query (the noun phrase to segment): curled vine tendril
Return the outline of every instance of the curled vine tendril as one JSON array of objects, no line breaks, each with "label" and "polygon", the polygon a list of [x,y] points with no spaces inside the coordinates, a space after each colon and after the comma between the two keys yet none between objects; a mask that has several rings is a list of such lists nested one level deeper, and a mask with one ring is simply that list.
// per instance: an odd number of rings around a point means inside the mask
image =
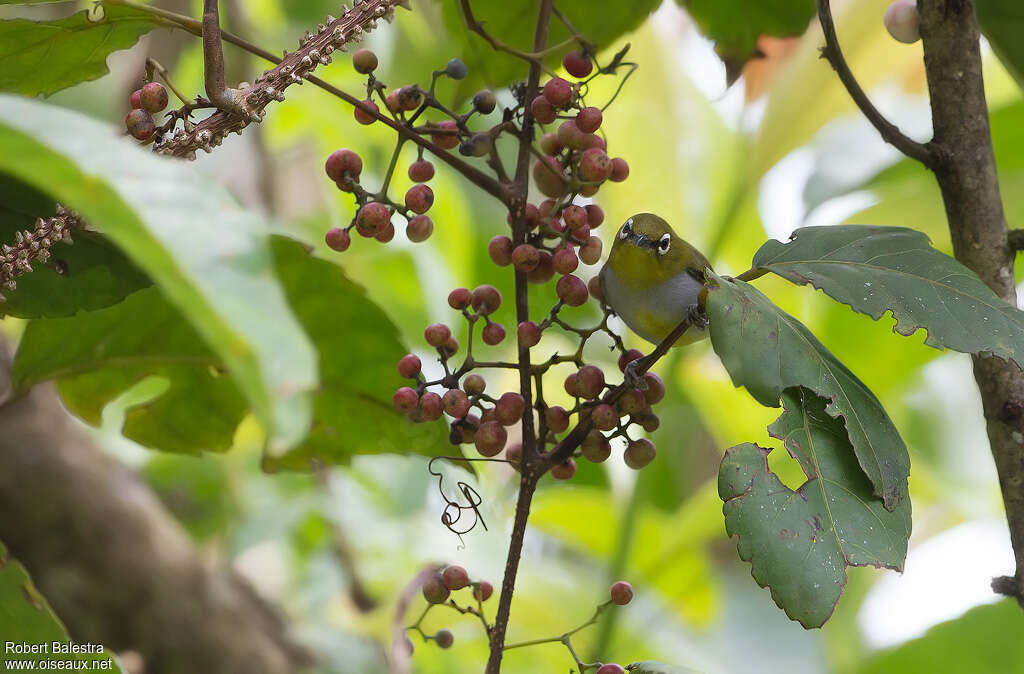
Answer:
[{"label": "curled vine tendril", "polygon": [[[454,456],[438,456],[431,459],[427,466],[430,474],[438,478],[438,490],[446,505],[440,517],[441,523],[450,531],[459,537],[460,549],[465,546],[462,536],[472,531],[479,523],[486,532],[488,528],[479,507],[484,502],[479,492],[467,482],[460,480],[456,483],[457,497],[451,499],[446,492],[444,483],[445,475],[434,467],[434,463],[439,460],[458,461],[464,462],[481,461],[508,463],[504,460],[487,458],[472,459]],[[458,525],[466,511],[472,511],[474,517],[471,524]],[[465,503],[459,502],[459,498],[465,499]]]}]

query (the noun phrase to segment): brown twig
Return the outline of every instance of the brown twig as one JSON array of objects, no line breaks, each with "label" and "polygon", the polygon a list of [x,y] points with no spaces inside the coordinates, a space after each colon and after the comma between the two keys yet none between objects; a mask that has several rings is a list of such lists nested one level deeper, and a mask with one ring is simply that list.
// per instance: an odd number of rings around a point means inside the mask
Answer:
[{"label": "brown twig", "polygon": [[934,159],[930,146],[913,140],[907,136],[897,127],[886,119],[870,100],[857,81],[844,58],[836,33],[829,0],[817,0],[819,19],[825,36],[825,45],[822,49],[822,57],[829,61],[843,84],[868,121],[877,129],[885,141],[891,144],[907,156],[916,159],[929,168],[933,165]]}]

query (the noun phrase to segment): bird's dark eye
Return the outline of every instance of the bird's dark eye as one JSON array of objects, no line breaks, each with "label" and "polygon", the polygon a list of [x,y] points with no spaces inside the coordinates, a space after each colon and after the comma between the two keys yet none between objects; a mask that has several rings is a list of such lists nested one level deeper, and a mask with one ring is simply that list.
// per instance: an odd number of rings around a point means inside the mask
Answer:
[{"label": "bird's dark eye", "polygon": [[622,227],[619,235],[620,239],[624,240],[632,235],[632,219],[628,219]]},{"label": "bird's dark eye", "polygon": [[671,235],[667,233],[659,240],[657,251],[660,254],[664,254],[668,252],[670,248],[671,244]]}]

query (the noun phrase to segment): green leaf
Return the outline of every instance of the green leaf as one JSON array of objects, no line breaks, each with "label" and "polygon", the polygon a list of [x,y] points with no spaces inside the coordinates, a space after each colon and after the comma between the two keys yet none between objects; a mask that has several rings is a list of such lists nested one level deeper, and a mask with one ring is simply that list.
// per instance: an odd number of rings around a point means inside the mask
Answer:
[{"label": "green leaf", "polygon": [[[23,335],[11,375],[18,387],[28,387],[43,380],[58,379],[60,392],[69,409],[92,424],[100,424],[105,406],[129,389],[154,376],[165,383],[163,389],[127,407],[123,435],[153,449],[189,454],[230,449],[238,425],[250,410],[231,378],[224,376],[224,363],[155,288],[138,292],[112,308],[65,319],[31,321]],[[406,351],[391,320],[335,264],[310,257],[301,244],[276,236],[272,244],[278,274],[293,310],[318,349],[322,385],[313,399],[314,419],[308,438],[286,456],[268,456],[264,465],[269,469],[308,469],[314,459],[330,464],[347,463],[353,455],[384,452],[438,454],[446,448],[444,424],[415,425],[400,418],[392,408],[391,397],[398,383],[394,365]]]},{"label": "green leaf", "polygon": [[872,486],[860,468],[841,421],[830,417],[825,410],[826,400],[805,389],[788,389],[781,398],[786,411],[769,429],[771,435],[783,441],[792,456],[798,460],[808,480],[796,492],[789,489],[769,470],[767,457],[771,450],[747,443],[728,449],[719,470],[719,492],[723,501],[727,533],[738,537],[739,556],[752,564],[752,575],[760,586],[769,588],[777,605],[806,628],[819,627],[830,617],[847,581],[846,567],[870,565],[902,571],[911,526],[909,498],[904,498],[892,513],[872,493]]},{"label": "green leaf", "polygon": [[814,0],[775,0],[771,2],[751,2],[747,0],[677,0],[678,4],[687,9],[705,35],[715,42],[715,50],[726,63],[731,72],[737,73],[744,63],[757,54],[757,38],[762,35],[778,37],[798,36],[804,33],[816,13]]},{"label": "green leaf", "polygon": [[1024,672],[1024,641],[1020,638],[1024,630],[1024,616],[1019,605],[1011,598],[997,603],[973,608],[957,619],[938,624],[921,637],[907,642],[897,647],[872,654],[855,671],[859,674],[889,674],[895,672]]},{"label": "green leaf", "polygon": [[153,15],[131,8],[105,5],[102,12],[98,15],[86,10],[65,18],[52,21],[35,21],[20,19],[0,21],[0,62],[5,63],[0,73],[0,91],[14,92],[27,96],[48,95],[65,88],[104,76],[109,72],[106,62],[108,56],[115,51],[130,48],[143,35],[161,25]]},{"label": "green leaf", "polygon": [[[151,285],[151,281],[101,234],[83,229],[74,234],[72,244],[59,243],[52,248],[50,261],[43,263],[33,263],[34,271],[18,277],[16,290],[2,290],[6,301],[0,302],[0,316],[8,315],[23,318],[69,316],[81,311],[91,311],[115,304],[132,292]],[[53,199],[21,182],[0,174],[0,243],[12,244],[16,231],[33,230],[36,218],[53,216],[56,206]]]},{"label": "green leaf", "polygon": [[[469,68],[469,76],[458,84],[458,95],[470,96],[482,86],[501,87],[526,79],[529,64],[508,54],[495,52],[484,39],[466,28],[459,0],[445,0],[442,5],[445,26],[462,50],[461,57]],[[558,4],[558,9],[586,39],[600,49],[611,47],[617,38],[638,27],[660,4],[659,0],[634,0],[627,2],[608,0],[565,0]],[[535,0],[508,0],[500,2],[474,0],[471,4],[474,15],[489,34],[504,43],[522,51],[532,51],[538,4]],[[571,35],[557,18],[552,18],[548,45],[554,45],[569,39]],[[574,47],[566,46],[550,55],[545,61],[552,68],[560,67],[562,56]],[[445,60],[431,66],[440,69],[444,67]]]},{"label": "green leaf", "polygon": [[87,222],[102,232],[146,272],[220,359],[268,431],[272,452],[282,452],[300,441],[307,433],[311,415],[308,393],[316,384],[316,368],[313,350],[289,309],[273,270],[273,260],[267,244],[268,225],[260,217],[239,208],[222,188],[184,163],[158,157],[117,136],[109,127],[74,112],[17,97],[0,94],[0,174],[12,175],[80,213]]},{"label": "green leaf", "polygon": [[845,225],[830,227],[809,227],[796,230],[787,244],[770,239],[754,256],[753,267],[777,274],[798,285],[810,284],[857,311],[878,320],[890,310],[896,320],[893,331],[908,337],[921,327],[928,332],[924,343],[937,348],[947,348],[966,353],[990,353],[1024,366],[1024,313],[1001,299],[971,271],[956,260],[933,248],[925,234],[908,228]]},{"label": "green leaf", "polygon": [[[109,663],[102,665],[105,671],[120,674],[121,670],[112,654],[105,650],[101,653],[54,653],[54,642],[59,642],[62,649],[69,648],[73,643],[60,619],[55,615],[45,598],[37,590],[23,566],[8,555],[6,547],[0,542],[0,631],[3,641],[0,645],[0,664],[15,668],[19,661],[52,664],[57,660],[63,661]],[[8,653],[8,643],[47,645],[49,653],[31,654]]]},{"label": "green leaf", "polygon": [[1019,84],[1024,88],[1024,46],[1019,39],[1024,29],[1024,7],[1016,0],[977,0],[975,4],[977,16],[982,31],[994,51]]},{"label": "green leaf", "polygon": [[906,497],[910,463],[907,449],[880,402],[862,382],[817,340],[803,324],[777,307],[762,293],[752,286],[739,280],[721,278],[712,273],[707,302],[712,344],[736,386],[744,386],[761,405],[776,407],[786,388],[804,386],[830,401],[825,411],[834,418],[842,417],[858,460],[887,509],[894,510]]}]

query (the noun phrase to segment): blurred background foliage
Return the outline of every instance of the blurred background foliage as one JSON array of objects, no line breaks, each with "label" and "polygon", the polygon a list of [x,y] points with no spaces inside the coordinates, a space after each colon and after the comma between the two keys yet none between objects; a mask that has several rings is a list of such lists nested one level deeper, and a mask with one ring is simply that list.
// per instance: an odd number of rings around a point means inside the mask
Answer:
[{"label": "blurred background foliage", "polygon": [[[545,478],[535,504],[512,612],[510,641],[557,634],[586,620],[613,580],[629,579],[639,599],[581,635],[582,652],[618,662],[657,658],[707,672],[1024,672],[1024,615],[1008,602],[996,602],[987,583],[1012,565],[999,494],[968,357],[925,348],[921,336],[895,336],[888,318],[875,323],[814,291],[765,277],[758,286],[803,322],[881,398],[911,450],[914,533],[904,575],[857,568],[832,620],[821,630],[806,631],[786,618],[754,583],[725,532],[714,478],[723,448],[745,441],[770,442],[765,428],[777,415],[736,389],[706,342],[679,350],[657,365],[670,390],[654,437],[660,452],[653,466],[635,475],[617,459],[584,469],[568,484]],[[631,179],[600,191],[608,223],[598,231],[608,244],[617,224],[637,211],[656,211],[709,256],[719,273],[741,273],[766,237],[785,239],[796,226],[845,222],[911,226],[927,233],[939,249],[951,250],[940,196],[931,175],[887,146],[861,117],[818,50],[823,41],[815,24],[802,38],[760,38],[764,58],[750,63],[730,86],[726,64],[679,4],[647,2],[622,16],[603,16],[581,1],[562,3],[565,14],[608,39],[626,29],[601,56],[605,61],[627,41],[639,69],[604,118],[610,152],[630,160]],[[438,522],[444,504],[421,456],[356,456],[348,466],[316,475],[261,472],[262,429],[249,417],[237,428],[230,453],[189,456],[145,451],[120,435],[127,413],[147,395],[145,385],[105,407],[98,436],[105,447],[139,469],[203,549],[251,577],[260,591],[284,607],[303,639],[322,655],[322,673],[382,672],[396,596],[426,562],[454,562],[499,585],[517,488],[516,474],[498,464],[479,465],[472,479],[453,468],[446,487],[466,478],[483,494],[486,523],[459,540]],[[322,246],[322,234],[352,217],[352,202],[322,175],[322,159],[339,147],[351,147],[365,158],[364,179],[386,167],[394,138],[382,125],[358,126],[347,106],[312,87],[300,87],[260,125],[195,163],[192,169],[227,185],[245,207],[265,212],[281,231],[315,246],[317,255],[342,268],[393,321],[403,342],[420,350],[424,324],[454,319],[444,300],[451,287],[492,283],[511,297],[511,275],[492,266],[485,242],[507,228],[499,205],[440,165],[434,184],[436,234],[426,243],[359,244],[341,257]],[[921,47],[900,45],[888,37],[880,19],[889,0],[835,2],[840,35],[852,68],[882,110],[917,138],[930,135]],[[473,74],[465,83],[441,82],[440,95],[464,96],[516,63],[492,59],[459,27],[451,0],[412,0],[413,9],[370,37],[388,84],[422,82],[460,50]],[[161,59],[184,91],[201,91],[202,56],[198,40],[159,29],[110,59],[112,76],[59,92],[48,101],[118,125],[149,54]],[[986,75],[1004,195],[1011,224],[1024,216],[1024,100],[1010,72],[986,46]],[[328,1],[247,0],[227,3],[227,27],[276,52],[336,8]],[[452,628],[456,646],[446,651],[417,642],[414,672],[479,672],[487,644],[474,620],[434,611],[425,628]],[[504,660],[507,672],[566,671],[571,663],[560,645],[510,651]],[[249,79],[265,66],[229,48],[229,79]],[[353,93],[361,81],[344,58],[322,76]],[[792,488],[802,481],[798,466],[778,450],[771,465]],[[310,321],[343,333],[325,295]],[[353,587],[363,588],[378,606],[364,613],[353,599]],[[374,364],[385,388],[399,385],[397,373]],[[553,287],[533,291],[534,306],[550,306]],[[160,2],[197,16],[201,2]],[[595,101],[612,95],[614,82],[592,86]],[[533,22],[508,14],[513,37]],[[596,345],[589,356],[614,368],[608,351]],[[38,6],[20,15],[51,16],[67,11]],[[25,324],[9,317],[1,326],[17,336]],[[503,391],[515,382],[494,376],[489,387]],[[509,302],[496,318],[511,325]],[[541,350],[569,347],[546,338]],[[557,403],[561,375],[548,388]],[[341,335],[329,348],[350,349]],[[307,293],[327,287],[310,279]],[[407,187],[399,170],[397,193]],[[597,317],[593,306],[577,313]]]}]

